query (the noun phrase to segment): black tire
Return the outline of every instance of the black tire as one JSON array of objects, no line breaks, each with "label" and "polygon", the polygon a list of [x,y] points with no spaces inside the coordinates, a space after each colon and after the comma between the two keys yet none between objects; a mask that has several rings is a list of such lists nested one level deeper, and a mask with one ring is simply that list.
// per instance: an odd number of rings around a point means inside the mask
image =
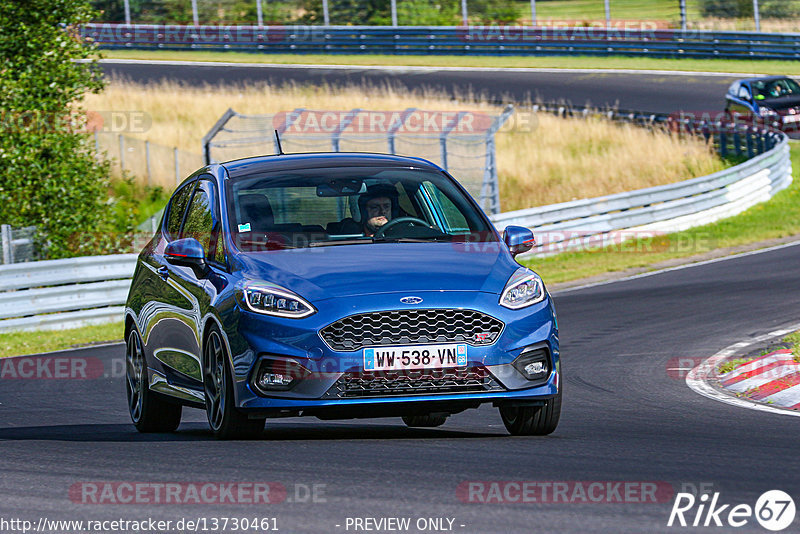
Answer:
[{"label": "black tire", "polygon": [[136,329],[132,328],[126,340],[126,387],[129,411],[132,421],[139,432],[146,433],[164,433],[173,432],[179,427],[182,411],[182,406],[176,402],[172,402],[149,389],[149,376],[140,335]]},{"label": "black tire", "polygon": [[515,435],[547,435],[553,432],[557,427],[560,417],[562,393],[560,389],[556,396],[547,400],[543,406],[521,407],[500,407],[500,414],[503,422],[510,434]]},{"label": "black tire", "polygon": [[217,438],[226,440],[245,439],[256,439],[263,433],[266,418],[251,419],[244,413],[236,409],[232,376],[228,363],[228,357],[218,329],[214,326],[209,332],[204,345],[203,356],[203,377],[206,409],[209,425]]},{"label": "black tire", "polygon": [[446,421],[448,417],[447,415],[431,414],[421,415],[403,416],[402,419],[405,424],[409,427],[437,427],[443,425]]}]

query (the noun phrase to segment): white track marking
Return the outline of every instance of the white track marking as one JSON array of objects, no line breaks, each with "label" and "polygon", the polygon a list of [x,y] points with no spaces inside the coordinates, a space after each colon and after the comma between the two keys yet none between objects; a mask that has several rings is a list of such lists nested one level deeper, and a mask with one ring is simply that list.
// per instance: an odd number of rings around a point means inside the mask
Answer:
[{"label": "white track marking", "polygon": [[[239,67],[254,68],[326,69],[339,70],[377,70],[389,72],[435,72],[439,71],[492,72],[564,73],[593,74],[631,74],[654,75],[696,76],[721,77],[735,77],[744,78],[764,76],[765,74],[687,71],[620,69],[586,69],[519,67],[481,67],[413,66],[354,65],[346,64],[327,65],[323,64],[288,64],[206,61],[176,60],[151,60],[106,58],[98,61],[102,64],[130,64],[184,66]],[[90,60],[80,60],[85,63]]]},{"label": "white track marking", "polygon": [[736,406],[778,414],[800,417],[800,412],[777,408],[730,395],[717,390],[708,383],[708,379],[712,376],[714,369],[726,358],[740,352],[747,347],[779,337],[783,337],[792,332],[800,330],[800,322],[788,326],[783,329],[774,331],[757,337],[750,340],[736,343],[722,350],[705,360],[686,375],[687,386],[697,393],[711,399]]},{"label": "white track marking", "polygon": [[669,272],[702,266],[716,263],[769,252],[794,246],[800,245],[800,240],[771,247],[770,247],[712,259],[677,266],[638,274],[618,279],[599,282],[558,290],[550,293],[554,295],[622,282],[653,276]]}]

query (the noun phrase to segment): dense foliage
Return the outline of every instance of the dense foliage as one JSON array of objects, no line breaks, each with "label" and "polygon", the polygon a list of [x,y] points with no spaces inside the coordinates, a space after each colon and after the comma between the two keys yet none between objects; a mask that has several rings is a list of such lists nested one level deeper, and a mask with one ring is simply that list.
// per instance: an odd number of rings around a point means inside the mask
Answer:
[{"label": "dense foliage", "polygon": [[[398,21],[402,25],[457,25],[462,23],[461,0],[397,0]],[[386,0],[329,0],[329,12],[332,25],[382,25],[391,23],[390,1]],[[172,24],[192,22],[191,3],[187,0],[129,0],[131,20],[140,23]],[[262,15],[265,23],[289,24],[302,23],[317,24],[323,21],[322,0],[292,0],[288,1],[262,0]],[[256,0],[198,0],[197,5],[200,24],[231,24],[256,22]],[[469,0],[469,17],[474,22],[508,22],[517,20],[521,15],[518,5],[504,0]],[[96,20],[104,22],[124,22],[124,0],[91,0],[99,14]]]},{"label": "dense foliage", "polygon": [[14,226],[36,225],[43,239],[44,255],[53,258],[89,254],[116,249],[121,243],[112,221],[108,190],[109,163],[96,154],[79,105],[86,91],[100,91],[103,85],[100,71],[90,59],[93,49],[79,37],[76,27],[94,17],[87,0],[0,0],[0,114],[3,130],[0,140],[0,163],[3,169],[3,178],[0,182],[0,222]]}]

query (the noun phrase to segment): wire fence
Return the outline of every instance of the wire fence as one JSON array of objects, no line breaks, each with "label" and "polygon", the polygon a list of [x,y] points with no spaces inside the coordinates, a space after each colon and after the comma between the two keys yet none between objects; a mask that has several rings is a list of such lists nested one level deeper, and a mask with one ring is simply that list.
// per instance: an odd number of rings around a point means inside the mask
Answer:
[{"label": "wire fence", "polygon": [[34,261],[39,259],[35,243],[37,227],[33,226],[14,228],[9,225],[4,224],[0,226],[0,245],[2,264],[7,264]]},{"label": "wire fence", "polygon": [[[203,140],[206,163],[219,162],[257,155],[279,153],[332,152],[370,152],[409,155],[426,159],[437,164],[454,175],[488,213],[500,213],[500,204],[496,152],[495,135],[515,110],[509,104],[498,116],[482,112],[421,110],[414,108],[390,111],[379,111],[356,109],[345,111],[296,109],[292,111],[273,114],[245,115],[229,109],[212,128]],[[280,135],[280,148],[275,133]]]},{"label": "wire fence", "polygon": [[209,25],[219,24],[278,25],[294,24],[424,26],[433,25],[516,24],[551,26],[582,26],[598,24],[605,27],[642,26],[646,29],[691,29],[725,31],[758,31],[787,32],[800,31],[800,0],[475,0],[387,0],[383,2],[353,2],[349,0],[194,0],[188,2],[177,0],[92,0],[99,13],[96,22],[111,22],[131,24],[178,24]]},{"label": "wire fence", "polygon": [[160,186],[169,192],[190,173],[203,166],[203,158],[201,154],[187,151],[116,133],[95,132],[94,136],[95,146],[98,152],[105,153],[112,163],[112,173],[116,176],[132,176],[145,185],[150,186]]}]

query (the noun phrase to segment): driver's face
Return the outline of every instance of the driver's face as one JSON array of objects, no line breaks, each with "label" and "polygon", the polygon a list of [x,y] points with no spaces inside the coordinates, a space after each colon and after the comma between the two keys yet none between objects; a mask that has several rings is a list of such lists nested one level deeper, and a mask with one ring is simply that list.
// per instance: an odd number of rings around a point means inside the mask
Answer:
[{"label": "driver's face", "polygon": [[378,217],[385,217],[388,222],[391,218],[391,212],[392,204],[390,199],[386,197],[377,197],[367,201],[366,208],[369,219],[372,219]]}]

